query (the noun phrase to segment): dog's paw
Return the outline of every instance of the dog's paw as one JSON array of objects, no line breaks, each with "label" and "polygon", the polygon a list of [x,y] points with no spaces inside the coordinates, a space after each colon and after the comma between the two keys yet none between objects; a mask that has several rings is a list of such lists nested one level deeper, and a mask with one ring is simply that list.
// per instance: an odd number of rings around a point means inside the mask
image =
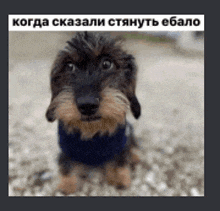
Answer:
[{"label": "dog's paw", "polygon": [[135,165],[139,163],[140,163],[141,160],[140,159],[137,153],[133,150],[133,151],[130,152],[130,159],[131,163]]},{"label": "dog's paw", "polygon": [[130,169],[127,167],[118,167],[114,168],[113,166],[108,166],[106,169],[106,179],[108,183],[109,184],[115,186],[116,186],[117,189],[125,189],[129,188],[129,187],[131,183],[130,173]]},{"label": "dog's paw", "polygon": [[121,189],[127,189],[130,185],[131,184],[130,171],[128,167],[119,167],[117,168],[116,169],[116,188]]},{"label": "dog's paw", "polygon": [[75,175],[71,176],[63,176],[62,175],[61,180],[57,187],[57,190],[60,190],[63,194],[67,195],[71,194],[75,192],[77,188],[77,179]]}]

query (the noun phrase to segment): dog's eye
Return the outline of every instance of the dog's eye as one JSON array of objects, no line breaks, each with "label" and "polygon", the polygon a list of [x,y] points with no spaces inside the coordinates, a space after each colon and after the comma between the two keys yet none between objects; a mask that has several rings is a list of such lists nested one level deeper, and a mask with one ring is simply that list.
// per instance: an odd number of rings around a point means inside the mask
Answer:
[{"label": "dog's eye", "polygon": [[102,66],[103,69],[108,70],[106,69],[111,69],[113,65],[114,64],[110,61],[108,60],[104,60],[106,61],[103,61]]},{"label": "dog's eye", "polygon": [[66,66],[67,70],[72,71],[74,72],[75,70],[75,65],[74,64],[69,62],[69,63],[66,64]]}]

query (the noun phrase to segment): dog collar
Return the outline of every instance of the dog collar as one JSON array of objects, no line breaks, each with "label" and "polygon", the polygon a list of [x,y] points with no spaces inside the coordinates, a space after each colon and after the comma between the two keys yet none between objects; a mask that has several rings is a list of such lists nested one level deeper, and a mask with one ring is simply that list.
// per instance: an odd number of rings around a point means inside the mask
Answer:
[{"label": "dog collar", "polygon": [[90,165],[96,166],[101,165],[105,162],[110,160],[114,158],[114,156],[120,154],[123,150],[125,146],[127,139],[125,135],[125,126],[121,126],[116,129],[115,133],[110,136],[105,135],[101,136],[96,136],[89,140],[82,140],[80,133],[67,134],[65,130],[62,122],[59,122],[58,126],[59,144],[63,152],[74,161],[80,162],[85,164]]}]

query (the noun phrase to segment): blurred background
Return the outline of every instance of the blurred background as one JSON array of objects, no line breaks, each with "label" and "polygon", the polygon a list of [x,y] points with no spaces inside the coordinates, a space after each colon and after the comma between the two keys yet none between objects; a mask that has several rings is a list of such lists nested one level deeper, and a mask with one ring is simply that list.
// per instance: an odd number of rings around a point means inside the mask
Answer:
[{"label": "blurred background", "polygon": [[[135,132],[140,148],[138,152],[142,160],[132,173],[132,183],[130,188],[124,191],[118,190],[106,184],[100,171],[89,169],[87,177],[82,177],[82,183],[77,192],[71,196],[204,196],[204,190],[204,32],[167,32],[111,32],[112,36],[122,35],[125,39],[124,48],[135,56],[138,66],[137,95],[142,107],[142,115],[139,120],[135,120],[130,113],[127,118],[134,126]],[[57,123],[48,123],[45,118],[45,112],[50,101],[49,76],[51,66],[58,51],[63,48],[74,33],[70,32],[9,32],[9,159],[8,171],[9,181],[8,191],[10,196],[63,196],[56,188],[58,180],[57,155],[59,151],[57,140]]]}]

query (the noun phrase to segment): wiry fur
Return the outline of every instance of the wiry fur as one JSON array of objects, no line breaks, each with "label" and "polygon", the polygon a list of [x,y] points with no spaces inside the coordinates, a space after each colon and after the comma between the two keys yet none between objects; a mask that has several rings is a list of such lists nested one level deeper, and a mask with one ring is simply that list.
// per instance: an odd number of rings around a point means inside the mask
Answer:
[{"label": "wiry fur", "polygon": [[65,91],[61,92],[53,101],[55,109],[55,114],[56,118],[62,120],[66,128],[69,133],[73,132],[75,128],[76,129],[80,130],[82,138],[86,139],[91,138],[100,131],[100,135],[104,134],[108,132],[113,133],[119,124],[124,124],[125,118],[126,113],[129,107],[129,102],[125,96],[120,92],[116,90],[110,88],[106,89],[102,92],[102,101],[100,105],[99,114],[102,118],[100,120],[93,122],[84,122],[80,120],[80,114],[74,102],[73,96],[71,92]]},{"label": "wiry fur", "polygon": [[[136,118],[140,115],[140,107],[135,95],[136,75],[136,67],[133,56],[123,51],[120,45],[122,40],[118,39],[110,39],[109,34],[89,33],[77,33],[75,37],[70,41],[68,41],[68,46],[62,51],[60,51],[54,64],[51,73],[51,81],[52,99],[46,115],[49,121],[53,121],[56,119],[61,119],[67,127],[68,133],[78,128],[84,137],[90,138],[99,132],[103,134],[107,132],[113,133],[118,125],[125,123],[125,118],[128,107],[130,104],[131,110]],[[84,122],[80,120],[81,116],[75,104],[75,96],[81,89],[84,83],[93,84],[95,90],[100,93],[100,107],[98,113],[101,117],[101,120],[92,122]],[[111,71],[102,71],[99,64],[102,60],[103,57],[111,60],[114,64],[114,69]],[[78,69],[78,75],[73,75],[72,71],[65,71],[66,64],[70,61],[76,65]]]},{"label": "wiry fur", "polygon": [[[136,74],[137,70],[134,58],[131,54],[127,54],[121,47],[121,39],[115,38],[111,38],[108,34],[85,32],[80,32],[75,35],[64,49],[58,53],[52,68],[50,78],[52,95],[50,104],[46,113],[46,117],[51,123],[57,119],[63,123],[66,133],[72,133],[77,132],[81,134],[81,140],[90,140],[96,135],[102,136],[103,135],[110,136],[117,129],[119,125],[128,125],[131,131],[131,127],[126,121],[126,114],[129,108],[136,119],[140,116],[140,105],[135,94],[136,80]],[[125,146],[120,154],[115,155],[114,160],[108,161],[105,165],[105,173],[107,182],[119,188],[127,188],[130,184],[130,172],[128,162],[132,165],[138,161],[137,156],[133,156],[132,148],[136,146],[132,132],[130,132]],[[58,188],[65,193],[68,194],[76,191],[77,176],[71,177],[72,166],[79,166],[70,159],[63,151],[59,159],[60,172],[62,176]],[[89,114],[94,116],[89,120],[87,115],[80,110],[79,101],[80,98],[86,99],[95,99],[96,104],[98,101],[98,108],[95,113]],[[110,68],[103,68],[104,61],[109,61],[111,64]]]}]

